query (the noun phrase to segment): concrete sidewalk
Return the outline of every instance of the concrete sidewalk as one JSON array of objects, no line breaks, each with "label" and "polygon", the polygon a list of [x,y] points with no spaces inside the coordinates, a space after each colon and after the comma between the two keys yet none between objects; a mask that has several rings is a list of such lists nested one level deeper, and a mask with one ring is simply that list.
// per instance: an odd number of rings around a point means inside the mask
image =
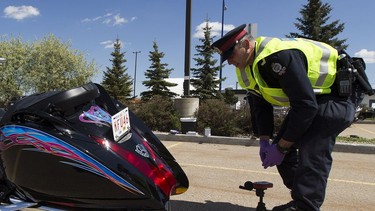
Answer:
[{"label": "concrete sidewalk", "polygon": [[[155,134],[160,140],[165,141],[193,142],[202,143],[228,144],[232,145],[255,146],[259,146],[259,142],[255,139],[234,137],[212,136],[207,137],[200,135],[172,134],[166,133],[154,132]],[[339,135],[345,137],[353,136],[367,138],[375,138],[375,124],[354,124],[348,128]],[[333,151],[340,152],[360,153],[367,154],[375,154],[375,145],[371,144],[353,144],[343,143],[337,142]]]}]

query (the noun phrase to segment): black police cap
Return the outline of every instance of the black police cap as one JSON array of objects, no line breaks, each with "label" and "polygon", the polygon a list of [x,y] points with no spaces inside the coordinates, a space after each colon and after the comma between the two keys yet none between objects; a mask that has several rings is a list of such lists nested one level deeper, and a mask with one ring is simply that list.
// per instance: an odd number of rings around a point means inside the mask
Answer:
[{"label": "black police cap", "polygon": [[244,37],[247,33],[245,29],[246,25],[247,24],[243,24],[225,34],[223,37],[213,43],[211,46],[213,48],[221,55],[222,61],[223,62],[228,59],[228,57],[232,54],[234,47],[238,42],[240,39]]}]

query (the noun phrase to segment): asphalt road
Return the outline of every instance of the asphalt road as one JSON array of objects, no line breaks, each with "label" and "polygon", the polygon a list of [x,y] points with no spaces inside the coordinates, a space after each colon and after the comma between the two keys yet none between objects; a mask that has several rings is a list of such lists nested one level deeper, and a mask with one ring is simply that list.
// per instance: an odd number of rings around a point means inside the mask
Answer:
[{"label": "asphalt road", "polygon": [[[268,181],[273,183],[274,187],[265,191],[265,196],[264,201],[269,210],[274,206],[288,202],[291,200],[289,192],[283,185],[276,168],[263,169],[259,160],[258,153],[259,147],[255,146],[227,145],[190,142],[183,142],[165,141],[164,143],[182,167],[187,174],[190,182],[190,188],[184,194],[172,196],[172,210],[185,211],[247,211],[256,210],[259,198],[252,192],[240,189],[238,185],[243,185],[245,181]],[[346,211],[373,210],[375,206],[375,156],[371,154],[333,152],[334,162],[328,184],[326,195],[326,200],[321,210],[334,211]]]},{"label": "asphalt road", "polygon": [[341,133],[339,136],[347,136],[354,135],[360,137],[371,139],[375,139],[375,125],[374,123],[370,124],[362,123],[364,122],[358,122],[360,123],[355,123],[353,124]]},{"label": "asphalt road", "polygon": [[[215,144],[215,139],[210,143],[197,141],[188,136],[172,136],[172,138],[178,138],[182,141],[162,141],[180,164],[189,178],[190,186],[187,192],[181,195],[171,196],[172,211],[255,211],[259,200],[255,193],[240,189],[238,185],[243,185],[247,181],[268,181],[273,183],[273,188],[266,190],[264,200],[269,211],[274,206],[291,201],[289,192],[283,185],[275,167],[266,169],[262,168],[258,155],[259,148],[257,144],[243,145],[244,141],[235,141],[237,144]],[[353,153],[333,152],[334,161],[326,193],[326,200],[322,207],[323,211],[363,211],[374,210],[375,204],[375,153]],[[353,124],[350,128],[346,129],[340,136],[356,135],[367,138],[375,138],[375,124]],[[22,209],[27,211],[42,210],[34,208]],[[159,136],[166,138],[171,136]]]}]

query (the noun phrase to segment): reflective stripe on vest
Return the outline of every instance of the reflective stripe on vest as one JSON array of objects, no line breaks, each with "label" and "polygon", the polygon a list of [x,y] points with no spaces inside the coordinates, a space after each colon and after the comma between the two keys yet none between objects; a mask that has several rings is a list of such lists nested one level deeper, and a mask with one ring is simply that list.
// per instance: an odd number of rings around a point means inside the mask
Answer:
[{"label": "reflective stripe on vest", "polygon": [[[320,60],[320,70],[319,68],[320,73],[318,77],[315,82],[314,86],[312,87],[319,87],[324,86],[324,82],[325,82],[327,77],[329,74],[329,63],[331,55],[331,50],[332,50],[330,46],[326,47],[328,46],[323,45],[323,43],[311,40],[306,40],[304,41],[310,42],[318,46],[322,49],[322,56]],[[334,61],[335,66],[333,70],[336,72],[336,67],[337,55]],[[333,50],[337,52],[334,48]]]},{"label": "reflective stripe on vest", "polygon": [[252,77],[250,66],[246,66],[246,67],[247,68],[243,69],[236,68],[236,72],[237,78],[238,81],[240,86],[245,89],[254,91],[258,94],[260,95],[261,94],[258,88],[257,89],[257,84],[253,76]]},{"label": "reflective stripe on vest", "polygon": [[334,82],[336,71],[336,63],[338,56],[337,50],[326,44],[319,42],[310,40],[295,38],[297,39],[287,39],[283,40],[276,38],[260,37],[256,39],[255,58],[253,65],[253,75],[245,67],[245,70],[239,70],[237,67],[237,75],[240,86],[246,89],[251,89],[257,86],[251,83],[254,81],[259,87],[259,90],[255,90],[260,92],[267,101],[273,104],[278,105],[285,106],[289,105],[289,99],[280,88],[269,88],[262,78],[259,72],[258,65],[266,57],[281,50],[296,49],[301,50],[305,55],[307,59],[307,73],[315,94],[327,94],[331,92],[330,87]]}]

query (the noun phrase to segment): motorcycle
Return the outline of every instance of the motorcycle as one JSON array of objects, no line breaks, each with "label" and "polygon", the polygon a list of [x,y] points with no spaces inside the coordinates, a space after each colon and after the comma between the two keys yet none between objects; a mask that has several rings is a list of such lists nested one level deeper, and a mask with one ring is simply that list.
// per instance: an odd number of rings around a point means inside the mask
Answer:
[{"label": "motorcycle", "polygon": [[186,192],[189,186],[189,181],[183,170],[168,150],[147,126],[132,112],[126,107],[112,98],[101,85],[93,83],[88,84],[65,91],[55,91],[31,95],[18,100],[6,110],[0,121],[0,146],[2,163],[7,180],[14,188],[12,196],[18,200],[45,206],[58,207],[71,210],[76,209],[160,210],[170,210],[170,196]]}]

